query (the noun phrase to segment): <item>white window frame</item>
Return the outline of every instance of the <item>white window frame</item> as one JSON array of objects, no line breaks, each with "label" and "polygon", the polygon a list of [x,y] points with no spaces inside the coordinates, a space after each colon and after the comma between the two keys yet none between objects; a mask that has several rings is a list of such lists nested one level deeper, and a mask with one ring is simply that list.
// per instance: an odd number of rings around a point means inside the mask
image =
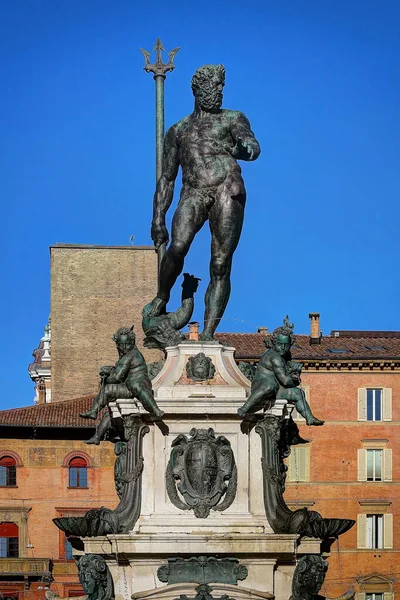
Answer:
[{"label": "white window frame", "polygon": [[365,600],[384,600],[384,593],[382,592],[374,593],[370,592],[366,592],[365,595]]},{"label": "white window frame", "polygon": [[366,515],[366,544],[368,549],[383,549],[384,545],[384,514],[379,514],[371,513]]},{"label": "white window frame", "polygon": [[[382,421],[392,421],[392,388],[388,388],[377,384],[378,385],[367,387],[362,387],[358,389],[358,421],[366,421],[369,423],[382,423]],[[371,420],[367,421],[367,390],[381,390],[381,421]]]},{"label": "white window frame", "polygon": [[[358,481],[362,481],[370,483],[378,482],[392,481],[392,449],[387,447],[389,440],[380,440],[367,439],[361,440],[363,447],[358,449]],[[381,480],[367,480],[367,450],[382,450],[382,459]]]},{"label": "white window frame", "polygon": [[[377,481],[379,482],[383,481],[383,471],[384,449],[367,448],[365,452],[366,460],[366,467],[367,475],[366,480],[369,482],[373,482]],[[372,479],[368,477],[368,456],[372,456]]]},{"label": "white window frame", "polygon": [[[367,404],[366,408],[367,414],[367,421],[377,422],[383,421],[383,400],[384,392],[383,388],[366,388],[366,400]],[[373,418],[368,420],[368,394],[370,391],[372,394],[372,414]],[[381,418],[379,419],[376,418],[376,400],[377,402],[376,396],[377,396],[376,392],[380,392],[380,414]]]},{"label": "white window frame", "polygon": [[[378,509],[372,505],[368,506],[366,501],[366,512],[357,515],[357,548],[368,550],[381,550],[393,548],[393,513],[385,512],[387,507],[383,505]],[[377,548],[374,547],[374,537],[377,537],[378,541]],[[374,523],[371,517],[383,517]],[[377,526],[381,529],[377,530],[373,528]]]}]

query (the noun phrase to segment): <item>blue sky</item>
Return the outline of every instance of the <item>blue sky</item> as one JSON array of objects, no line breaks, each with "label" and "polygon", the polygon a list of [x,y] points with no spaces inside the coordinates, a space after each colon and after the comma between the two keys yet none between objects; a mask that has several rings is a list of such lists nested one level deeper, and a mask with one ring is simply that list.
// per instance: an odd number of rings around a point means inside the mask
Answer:
[{"label": "blue sky", "polygon": [[[230,0],[193,2],[129,1],[4,0],[0,5],[0,55],[2,78],[0,101],[2,219],[1,242],[3,291],[1,302],[3,353],[1,408],[32,404],[33,388],[26,370],[49,315],[49,245],[58,242],[124,245],[134,233],[136,245],[148,245],[154,184],[154,81],[144,70],[139,46],[151,50],[159,34],[167,50],[180,45],[175,71],[166,78],[166,126],[171,125],[192,110],[191,75],[203,63],[224,63],[227,71],[224,106],[246,112],[263,150],[258,162],[242,164],[248,195],[244,228],[234,262],[232,294],[220,331],[256,331],[258,326],[276,327],[287,312],[300,332],[308,332],[308,312],[320,311],[324,333],[337,329],[399,329],[399,176],[400,124],[399,113],[400,5],[397,1],[347,0],[260,0],[241,3]],[[202,319],[202,297],[207,282],[209,233],[206,226],[195,241],[185,267],[203,279],[198,295],[196,318]]]}]

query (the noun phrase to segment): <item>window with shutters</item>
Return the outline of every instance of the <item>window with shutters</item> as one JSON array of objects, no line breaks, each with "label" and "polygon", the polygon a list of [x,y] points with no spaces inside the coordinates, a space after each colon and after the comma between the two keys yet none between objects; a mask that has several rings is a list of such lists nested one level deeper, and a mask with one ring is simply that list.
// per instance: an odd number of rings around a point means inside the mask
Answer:
[{"label": "window with shutters", "polygon": [[4,522],[0,524],[0,558],[18,558],[19,554],[19,529],[17,524],[12,522]]},{"label": "window with shutters", "polygon": [[74,488],[87,488],[87,464],[86,460],[80,457],[72,458],[69,464],[69,487]]},{"label": "window with shutters", "polygon": [[378,482],[385,481],[392,481],[392,450],[387,448],[388,440],[362,440],[363,448],[358,449],[358,481]]},{"label": "window with shutters", "polygon": [[287,476],[287,480],[290,482],[297,482],[308,481],[310,480],[309,471],[309,446],[291,446],[291,453],[288,458],[287,463],[288,467]]},{"label": "window with shutters", "polygon": [[[389,549],[393,548],[393,514],[381,512],[368,512],[363,514],[359,514],[357,520],[357,547],[361,549]],[[375,510],[377,509],[386,510],[387,506],[373,507],[373,500],[369,507],[367,501],[364,502],[366,510],[370,509]]]},{"label": "window with shutters", "polygon": [[0,486],[5,487],[12,487],[16,486],[16,463],[15,459],[9,456],[3,456],[0,460]]},{"label": "window with shutters", "polygon": [[359,388],[358,393],[358,420],[362,421],[379,422],[392,420],[392,388],[377,387],[375,388]]}]

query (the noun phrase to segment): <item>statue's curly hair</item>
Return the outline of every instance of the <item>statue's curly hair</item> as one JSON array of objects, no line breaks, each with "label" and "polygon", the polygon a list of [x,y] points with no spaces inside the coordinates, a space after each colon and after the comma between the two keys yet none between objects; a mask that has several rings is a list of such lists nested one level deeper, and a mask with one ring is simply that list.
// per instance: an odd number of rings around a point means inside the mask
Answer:
[{"label": "statue's curly hair", "polygon": [[96,588],[94,592],[88,595],[88,600],[114,600],[114,588],[112,576],[104,559],[101,555],[90,554],[81,556],[78,563],[80,577],[86,571],[90,571],[92,577],[96,583]]},{"label": "statue's curly hair", "polygon": [[294,333],[293,335],[294,323],[290,324],[288,314],[283,321],[283,326],[276,328],[273,332],[271,336],[271,343],[274,345],[279,335],[290,336],[290,345],[293,346],[296,340]]},{"label": "statue's curly hair", "polygon": [[217,76],[221,84],[225,86],[225,68],[223,64],[216,65],[213,64],[209,65],[204,65],[198,68],[194,74],[191,81],[191,85],[193,92],[198,89],[200,89],[211,79]]},{"label": "statue's curly hair", "polygon": [[118,339],[123,336],[127,336],[129,337],[131,341],[135,341],[136,336],[133,330],[134,329],[134,325],[133,324],[130,328],[126,327],[122,327],[118,329],[114,335],[112,337],[113,341],[117,342]]}]

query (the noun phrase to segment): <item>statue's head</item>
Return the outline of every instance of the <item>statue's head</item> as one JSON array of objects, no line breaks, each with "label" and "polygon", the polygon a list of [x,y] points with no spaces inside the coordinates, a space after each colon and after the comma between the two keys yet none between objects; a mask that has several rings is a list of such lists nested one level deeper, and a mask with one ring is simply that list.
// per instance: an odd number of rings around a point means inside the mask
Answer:
[{"label": "statue's head", "polygon": [[131,325],[133,326],[130,328],[123,327],[117,330],[117,332],[113,335],[112,339],[115,341],[118,352],[120,357],[124,355],[135,346],[135,334],[133,330],[135,326]]},{"label": "statue's head", "polygon": [[88,596],[88,600],[110,600],[114,597],[113,588],[113,581],[109,570],[105,561],[100,555],[88,554],[81,557],[78,564],[80,582],[85,592]]},{"label": "statue's head", "polygon": [[314,600],[321,588],[324,582],[328,564],[320,555],[307,555],[301,558],[300,558],[296,567],[292,583],[292,598],[295,600]]},{"label": "statue's head", "polygon": [[204,65],[198,68],[192,78],[192,89],[196,102],[201,109],[207,112],[216,112],[222,107],[223,92],[223,88],[225,84],[225,66],[221,65]]},{"label": "statue's head", "polygon": [[197,354],[190,357],[187,362],[186,368],[187,376],[191,379],[195,381],[202,381],[213,378],[215,373],[215,368],[213,364],[211,359],[201,352]]},{"label": "statue's head", "polygon": [[288,315],[284,320],[284,324],[274,330],[271,337],[271,341],[274,348],[277,353],[284,357],[289,352],[291,347],[295,342],[295,337],[293,333],[294,324],[290,324]]}]

